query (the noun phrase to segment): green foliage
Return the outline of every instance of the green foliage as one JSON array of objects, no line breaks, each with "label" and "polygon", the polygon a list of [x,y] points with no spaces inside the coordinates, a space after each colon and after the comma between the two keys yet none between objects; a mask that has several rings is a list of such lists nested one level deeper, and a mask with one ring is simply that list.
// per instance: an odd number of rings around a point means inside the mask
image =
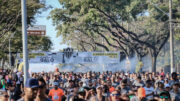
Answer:
[{"label": "green foliage", "polygon": [[[140,55],[140,57],[147,55],[147,53],[156,58],[164,45],[167,41],[169,37],[168,20],[168,16],[163,12],[167,13],[169,9],[168,8],[168,2],[165,2],[165,0],[151,0],[151,2],[148,0],[58,0],[63,6],[63,8],[57,9],[51,12],[50,18],[53,20],[53,23],[56,27],[58,31],[57,35],[63,37],[63,42],[73,45],[75,47],[79,47],[79,46],[83,48],[87,46],[87,44],[93,44],[92,47],[99,45],[100,47],[105,46],[107,46],[102,48],[106,48],[113,47],[105,51],[112,50],[116,50],[122,51],[129,55],[134,52]],[[173,0],[173,18],[178,20],[179,16],[179,6],[178,6],[180,2],[177,0]],[[106,40],[102,43],[102,39]]]},{"label": "green foliage", "polygon": [[[0,44],[1,48],[0,53],[0,58],[3,58],[7,55],[3,52],[8,52],[9,40],[13,33],[15,33],[15,34],[11,39],[11,51],[14,52],[22,52],[22,40],[21,25],[22,27],[21,18],[21,0],[0,0]],[[40,13],[49,8],[49,6],[45,5],[45,0],[27,0],[27,21],[28,25],[34,24],[35,20],[35,15]],[[36,50],[49,51],[51,48],[52,44],[51,39],[45,36],[42,37],[38,36],[28,36],[28,47],[29,51]]]}]

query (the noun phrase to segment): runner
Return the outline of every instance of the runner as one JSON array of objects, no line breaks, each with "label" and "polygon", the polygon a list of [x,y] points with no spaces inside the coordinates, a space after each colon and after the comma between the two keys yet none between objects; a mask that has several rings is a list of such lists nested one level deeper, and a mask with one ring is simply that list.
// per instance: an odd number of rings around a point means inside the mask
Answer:
[{"label": "runner", "polygon": [[41,77],[39,78],[38,79],[39,86],[37,95],[35,101],[53,101],[47,97],[49,96],[47,95],[46,94],[46,89],[47,91],[46,87],[46,83],[45,80]]},{"label": "runner", "polygon": [[33,78],[28,78],[30,79],[27,79],[24,90],[25,95],[20,99],[17,101],[34,101],[37,95],[39,84],[38,85],[38,80]]},{"label": "runner", "polygon": [[54,88],[50,90],[49,94],[47,95],[54,101],[62,101],[62,99],[64,95],[64,93],[62,89],[58,88],[59,85],[58,82],[54,82],[54,84],[53,82]]},{"label": "runner", "polygon": [[[23,89],[23,72],[19,72],[15,71],[13,74],[11,70],[2,70],[5,71],[0,73],[0,80],[3,81],[3,85],[1,87],[0,93],[5,95],[0,98],[16,101],[19,99],[19,101],[22,101],[26,99],[30,101],[30,100],[41,101],[94,101],[107,101],[118,100],[127,101],[154,100],[168,100],[172,100],[179,101],[180,90],[179,85],[179,78],[176,72],[166,75],[158,73],[151,73],[147,72],[143,73],[125,73],[121,71],[115,72],[108,71],[100,73],[101,72],[72,73],[74,72],[62,72],[56,71],[56,75],[54,72],[45,73],[47,72],[33,73],[32,72],[32,76],[26,85]],[[160,96],[165,91],[170,93],[170,97],[164,99],[164,95]],[[34,83],[30,83],[37,81],[35,78],[38,78],[39,83],[34,87]],[[24,97],[22,92],[26,92],[25,93]]]}]

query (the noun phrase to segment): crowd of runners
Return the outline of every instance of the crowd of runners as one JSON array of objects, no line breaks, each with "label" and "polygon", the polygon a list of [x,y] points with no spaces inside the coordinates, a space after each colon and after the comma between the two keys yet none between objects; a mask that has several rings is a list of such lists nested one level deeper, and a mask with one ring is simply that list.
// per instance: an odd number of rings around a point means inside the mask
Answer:
[{"label": "crowd of runners", "polygon": [[47,73],[46,72],[36,73],[31,73],[29,78],[27,79],[25,84],[23,84],[23,72],[15,70],[15,71],[5,69],[0,71],[0,101],[180,101],[180,91],[179,86],[180,88],[179,76],[176,72],[170,73],[164,73],[163,71],[154,73],[154,72],[131,73],[118,71],[116,72],[107,71],[105,72],[92,72],[92,71],[84,73],[78,72],[80,73],[66,72],[61,72],[57,69],[56,71]]}]

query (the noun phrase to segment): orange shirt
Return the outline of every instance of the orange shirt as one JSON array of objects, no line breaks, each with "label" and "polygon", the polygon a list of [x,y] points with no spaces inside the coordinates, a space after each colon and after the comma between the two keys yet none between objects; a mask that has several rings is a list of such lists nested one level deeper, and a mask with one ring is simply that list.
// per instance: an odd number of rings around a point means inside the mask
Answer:
[{"label": "orange shirt", "polygon": [[115,89],[114,86],[113,88],[112,86],[109,90],[110,94],[111,93],[116,90]]},{"label": "orange shirt", "polygon": [[61,101],[62,97],[64,94],[62,89],[58,88],[57,90],[53,89],[51,89],[48,95],[51,96],[53,101]]}]

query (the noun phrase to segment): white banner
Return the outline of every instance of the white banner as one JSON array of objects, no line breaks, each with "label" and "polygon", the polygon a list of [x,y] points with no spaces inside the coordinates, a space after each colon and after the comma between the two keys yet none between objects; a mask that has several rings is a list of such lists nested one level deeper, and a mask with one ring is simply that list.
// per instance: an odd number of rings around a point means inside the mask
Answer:
[{"label": "white banner", "polygon": [[[120,54],[117,52],[80,52],[66,53],[60,52],[56,53],[46,52],[39,52],[37,53],[30,53],[29,56],[29,63],[50,63],[54,64],[52,63],[61,64],[97,64],[114,63],[118,63],[120,60]],[[18,58],[21,62],[22,60],[22,54],[19,54],[19,58]]]}]

